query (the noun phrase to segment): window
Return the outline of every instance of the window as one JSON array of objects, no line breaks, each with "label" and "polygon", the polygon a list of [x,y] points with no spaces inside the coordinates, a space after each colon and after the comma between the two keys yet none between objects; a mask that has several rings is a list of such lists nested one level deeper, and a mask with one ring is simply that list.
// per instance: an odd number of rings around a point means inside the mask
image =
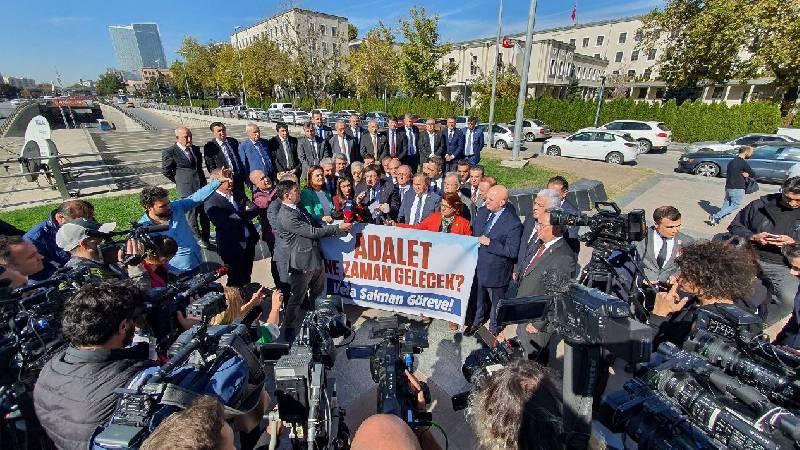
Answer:
[{"label": "window", "polygon": [[617,52],[615,56],[615,62],[622,62],[623,58],[623,52]]},{"label": "window", "polygon": [[625,32],[623,32],[619,34],[618,44],[622,44],[626,43],[627,37],[627,33]]},{"label": "window", "polygon": [[754,143],[758,140],[759,140],[759,136],[754,136],[750,135],[752,136],[746,136],[735,140],[735,145],[750,145]]},{"label": "window", "polygon": [[326,30],[326,26],[321,24],[319,26],[319,30],[320,36],[325,36]]},{"label": "window", "polygon": [[641,99],[645,99],[647,95],[647,88],[643,88],[641,87],[639,88],[638,97],[636,98]]},{"label": "window", "polygon": [[715,86],[713,90],[711,99],[718,100],[723,98],[724,90],[725,92],[725,87],[721,86]]},{"label": "window", "polygon": [[503,58],[503,54],[499,52],[497,54],[497,65],[498,71],[502,71],[504,67]]},{"label": "window", "polygon": [[634,69],[632,69],[627,72],[628,77],[635,77],[636,75],[636,71]]},{"label": "window", "polygon": [[658,99],[662,99],[664,96],[664,89],[662,88],[658,88],[656,89],[655,98]]},{"label": "window", "polygon": [[618,70],[614,70],[613,72],[612,70],[612,75],[619,75],[619,71]]},{"label": "window", "polygon": [[581,132],[583,133],[578,133],[573,136],[572,136],[571,140],[574,141],[590,141],[592,138],[591,133],[587,132]]},{"label": "window", "polygon": [[596,53],[592,56],[594,56],[594,58],[600,58],[600,53]]},{"label": "window", "polygon": [[323,55],[328,55],[328,49],[327,42],[324,42],[324,40],[321,44]]},{"label": "window", "polygon": [[771,146],[762,146],[756,148],[751,158],[755,160],[760,159],[772,160],[776,159],[777,153],[778,148]]},{"label": "window", "polygon": [[449,58],[449,63],[452,64],[450,65],[455,64],[455,58],[451,58],[453,57]]},{"label": "window", "polygon": [[650,68],[646,68],[643,74],[644,79],[646,80],[650,80],[652,75],[652,69]]},{"label": "window", "polygon": [[337,35],[337,27],[331,27],[331,36],[336,37]]},{"label": "window", "polygon": [[615,135],[610,133],[596,132],[598,133],[594,133],[595,135],[594,140],[596,141],[611,142],[615,141]]},{"label": "window", "polygon": [[576,40],[574,39],[570,39],[569,43],[570,43],[571,46],[575,46],[576,42]]},{"label": "window", "polygon": [[609,130],[618,130],[623,129],[623,122],[612,122],[605,125],[605,128]]},{"label": "window", "polygon": [[634,40],[635,42],[639,42],[642,40],[643,34],[641,30],[637,30],[634,36]]},{"label": "window", "polygon": [[655,60],[656,56],[656,49],[649,49],[648,52],[647,59],[650,60]]},{"label": "window", "polygon": [[631,54],[631,61],[633,62],[638,61],[639,57],[639,50],[633,50]]},{"label": "window", "polygon": [[551,59],[550,64],[549,73],[552,77],[553,76],[555,75],[556,65],[556,61],[553,59]]},{"label": "window", "polygon": [[789,148],[784,150],[778,158],[778,159],[785,160],[796,161],[800,161],[800,149],[794,148]]},{"label": "window", "polygon": [[582,46],[583,48],[587,48],[589,45],[590,38],[586,37],[582,39]]},{"label": "window", "polygon": [[596,39],[596,46],[602,46],[604,42],[604,36],[602,35],[598,35]]},{"label": "window", "polygon": [[470,75],[474,75],[473,76],[477,75],[478,71],[478,66],[477,61],[478,63],[478,58],[475,54],[471,57],[470,66]]}]

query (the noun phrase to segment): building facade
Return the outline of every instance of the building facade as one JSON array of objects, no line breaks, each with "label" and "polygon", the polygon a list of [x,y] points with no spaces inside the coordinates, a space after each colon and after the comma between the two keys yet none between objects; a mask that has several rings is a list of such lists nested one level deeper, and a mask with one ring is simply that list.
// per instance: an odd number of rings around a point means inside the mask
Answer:
[{"label": "building facade", "polygon": [[141,69],[145,67],[166,68],[167,63],[160,36],[158,25],[154,23],[135,23],[130,25],[108,26],[114,48],[121,71],[126,80],[141,80]]},{"label": "building facade", "polygon": [[36,87],[36,82],[34,79],[23,77],[6,77],[2,80],[7,84],[19,89],[28,89]]},{"label": "building facade", "polygon": [[236,30],[230,37],[231,44],[237,49],[241,49],[253,44],[257,39],[268,39],[276,43],[281,50],[291,54],[301,47],[310,46],[313,52],[324,58],[336,55],[345,56],[348,52],[347,40],[348,36],[348,18],[299,8],[293,8],[285,12],[273,16],[253,25]]}]

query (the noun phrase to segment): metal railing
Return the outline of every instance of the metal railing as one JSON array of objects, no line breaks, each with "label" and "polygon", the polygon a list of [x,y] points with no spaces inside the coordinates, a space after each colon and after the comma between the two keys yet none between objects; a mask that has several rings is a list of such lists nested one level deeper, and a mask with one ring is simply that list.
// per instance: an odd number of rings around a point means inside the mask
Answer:
[{"label": "metal railing", "polygon": [[121,108],[118,104],[112,103],[103,103],[107,106],[111,107],[115,109],[126,116],[131,119],[146,130],[152,131],[159,129],[145,120],[137,116],[132,114],[126,109]]},{"label": "metal railing", "polygon": [[4,137],[10,127],[16,118],[16,117],[23,109],[32,104],[37,102],[32,100],[28,100],[19,104],[15,108],[11,113],[0,126],[0,137]]},{"label": "metal railing", "polygon": [[237,119],[248,119],[256,121],[264,121],[264,119],[251,119],[244,114],[234,111],[223,110],[215,108],[194,107],[174,105],[170,105],[159,103],[141,103],[142,107],[144,107],[158,110],[169,111],[202,115],[213,117]]}]

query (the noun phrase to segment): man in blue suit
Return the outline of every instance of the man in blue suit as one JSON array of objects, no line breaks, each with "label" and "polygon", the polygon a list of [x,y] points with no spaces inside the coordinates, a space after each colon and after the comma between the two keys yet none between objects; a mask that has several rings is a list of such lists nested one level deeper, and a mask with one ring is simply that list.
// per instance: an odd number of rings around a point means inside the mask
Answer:
[{"label": "man in blue suit", "polygon": [[447,118],[447,128],[442,131],[446,151],[445,158],[447,168],[447,172],[457,171],[457,162],[463,158],[464,142],[464,136],[461,130],[457,129],[455,117],[452,116]]},{"label": "man in blue suit", "polygon": [[262,138],[259,126],[255,123],[251,123],[246,126],[245,132],[248,138],[242,141],[239,146],[239,153],[248,174],[254,171],[261,171],[275,182],[276,173],[274,164],[270,155],[270,147],[268,141]]},{"label": "man in blue suit", "polygon": [[397,215],[397,221],[401,223],[416,225],[434,212],[439,211],[441,198],[435,193],[428,192],[428,188],[430,183],[428,176],[419,172],[413,178],[413,195],[406,195],[400,205],[399,211]]},{"label": "man in blue suit", "polygon": [[464,142],[463,153],[464,159],[468,160],[473,165],[477,165],[480,161],[480,152],[484,145],[484,137],[483,128],[476,126],[476,117],[470,117],[467,122],[467,127],[464,131]]},{"label": "man in blue suit", "polygon": [[475,280],[476,286],[474,302],[475,315],[472,325],[465,330],[464,335],[472,336],[486,321],[490,319],[490,332],[495,336],[501,331],[496,322],[496,310],[498,301],[504,297],[510,283],[515,262],[519,252],[522,225],[514,209],[508,203],[508,189],[501,185],[496,185],[488,191],[486,203],[477,213],[473,221],[473,236],[479,237],[479,249]]}]

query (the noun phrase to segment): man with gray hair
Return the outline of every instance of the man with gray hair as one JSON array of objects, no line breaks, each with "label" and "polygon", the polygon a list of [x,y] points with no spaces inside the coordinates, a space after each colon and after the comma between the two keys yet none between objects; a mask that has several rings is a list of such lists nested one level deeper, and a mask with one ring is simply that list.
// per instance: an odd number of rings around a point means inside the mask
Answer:
[{"label": "man with gray hair", "polygon": [[[207,184],[202,164],[203,160],[200,148],[192,144],[192,131],[186,127],[180,127],[175,130],[176,144],[162,152],[162,174],[176,185],[176,191],[181,198],[186,198]],[[188,211],[187,217],[193,233],[203,246],[208,246],[210,235],[210,223],[201,205]]]},{"label": "man with gray hair", "polygon": [[254,123],[250,123],[246,125],[245,131],[248,137],[240,143],[239,150],[240,154],[247,169],[248,177],[254,171],[261,171],[270,178],[274,182],[276,178],[275,166],[270,153],[268,141],[262,138],[260,129],[258,125]]},{"label": "man with gray hair", "polygon": [[321,160],[319,165],[322,167],[325,181],[324,190],[332,195],[330,196],[336,195],[336,186],[337,182],[335,174],[335,170],[334,159],[330,157],[326,157]]},{"label": "man with gray hair", "polygon": [[339,119],[335,125],[335,132],[329,139],[329,145],[334,156],[338,153],[343,154],[346,158],[348,165],[354,161],[360,160],[360,155],[355,145],[354,139],[346,133],[346,126],[344,120]]},{"label": "man with gray hair", "polygon": [[378,133],[378,124],[376,120],[371,120],[368,122],[367,133],[361,133],[360,146],[359,148],[362,159],[368,155],[370,155],[377,161],[381,160],[387,154],[387,147],[388,145],[385,136],[380,136]]},{"label": "man with gray hair", "polygon": [[469,221],[471,221],[471,217],[473,217],[476,211],[475,206],[468,197],[463,194],[459,189],[460,185],[459,177],[456,172],[449,172],[444,176],[443,181],[442,196],[450,193],[454,193],[458,195],[463,205],[460,215]]},{"label": "man with gray hair", "polygon": [[531,250],[530,246],[537,241],[537,233],[536,224],[541,221],[540,217],[545,217],[549,222],[549,210],[558,208],[560,200],[559,192],[553,189],[542,189],[534,199],[533,206],[533,214],[525,218],[519,253],[517,260],[517,265],[523,264],[523,262],[526,258]]}]

